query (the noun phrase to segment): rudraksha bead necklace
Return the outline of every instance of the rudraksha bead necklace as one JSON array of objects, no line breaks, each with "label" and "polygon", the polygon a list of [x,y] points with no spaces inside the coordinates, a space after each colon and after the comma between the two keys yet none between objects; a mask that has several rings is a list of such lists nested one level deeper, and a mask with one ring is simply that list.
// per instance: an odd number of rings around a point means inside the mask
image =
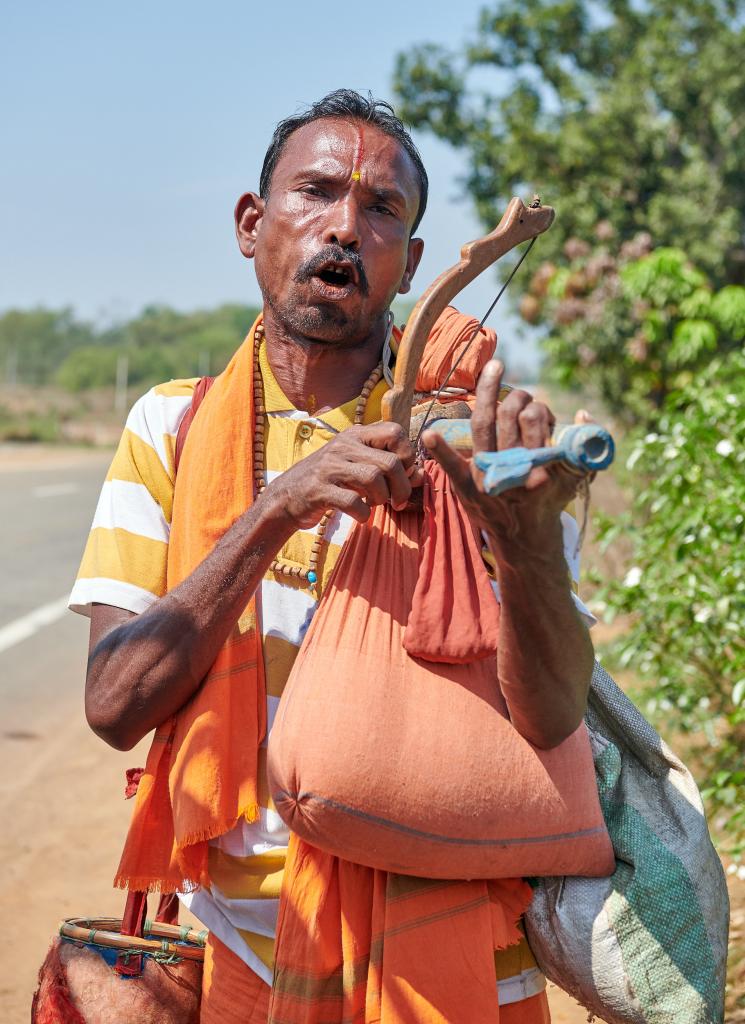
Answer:
[{"label": "rudraksha bead necklace", "polygon": [[[263,381],[261,374],[259,352],[265,336],[263,323],[256,325],[254,333],[254,418],[254,479],[256,494],[261,494],[266,486],[264,475],[265,425],[266,421]],[[309,557],[309,565],[306,569],[275,557],[270,566],[270,570],[280,575],[303,580],[313,591],[318,583],[318,562],[327,527],[335,510],[331,509],[326,511],[319,521]],[[367,380],[357,401],[354,417],[355,426],[362,424],[367,403],[371,393],[383,376],[382,362],[376,367]]]}]

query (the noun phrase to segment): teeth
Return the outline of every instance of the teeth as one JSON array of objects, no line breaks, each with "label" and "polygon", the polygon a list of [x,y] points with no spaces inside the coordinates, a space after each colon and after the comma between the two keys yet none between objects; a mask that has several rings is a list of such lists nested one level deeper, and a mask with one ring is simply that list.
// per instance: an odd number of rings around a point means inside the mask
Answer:
[{"label": "teeth", "polygon": [[351,279],[346,269],[332,267],[328,267],[323,274],[330,279],[329,283],[340,284],[347,284]]}]

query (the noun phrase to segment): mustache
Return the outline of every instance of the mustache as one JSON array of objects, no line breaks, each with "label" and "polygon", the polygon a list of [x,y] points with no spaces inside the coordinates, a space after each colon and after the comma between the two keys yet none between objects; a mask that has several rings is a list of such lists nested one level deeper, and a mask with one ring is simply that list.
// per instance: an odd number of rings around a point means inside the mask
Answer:
[{"label": "mustache", "polygon": [[352,249],[330,244],[302,263],[296,272],[293,280],[297,283],[303,283],[308,281],[316,275],[329,262],[346,262],[354,265],[358,278],[358,286],[362,294],[366,296],[369,291],[369,284],[362,260],[359,254]]}]

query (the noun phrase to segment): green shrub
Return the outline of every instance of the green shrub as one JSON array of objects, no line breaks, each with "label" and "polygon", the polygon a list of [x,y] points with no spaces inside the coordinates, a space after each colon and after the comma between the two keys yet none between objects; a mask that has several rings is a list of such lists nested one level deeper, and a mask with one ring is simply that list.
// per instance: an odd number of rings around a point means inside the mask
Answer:
[{"label": "green shrub", "polygon": [[0,441],[29,442],[51,443],[59,439],[59,421],[53,414],[42,414],[30,412],[13,412],[0,404]]},{"label": "green shrub", "polygon": [[73,393],[91,388],[113,387],[115,383],[118,352],[114,349],[98,345],[86,345],[75,349],[67,355],[56,373],[56,383]]},{"label": "green shrub", "polygon": [[663,247],[652,250],[649,235],[641,235],[612,254],[603,242],[594,248],[577,239],[568,241],[565,253],[569,266],[542,265],[533,277],[528,294],[522,298],[521,311],[526,320],[541,320],[551,328],[545,343],[550,373],[562,386],[586,388],[599,394],[612,412],[629,425],[653,425],[669,394],[689,384],[716,354],[735,350],[745,337],[745,288],[731,284],[715,293],[705,275],[692,264],[683,250]]},{"label": "green shrub", "polygon": [[631,628],[616,645],[612,655],[634,668],[644,683],[649,710],[664,728],[686,732],[704,794],[716,821],[735,854],[745,850],[745,522],[745,353],[741,350],[717,360],[688,387],[669,397],[654,432],[638,437],[626,464],[630,475],[640,486],[628,520],[603,523],[601,533],[607,543],[621,533],[633,536],[633,564],[623,581],[611,582],[599,596],[607,602],[609,618],[618,613],[631,613]]}]

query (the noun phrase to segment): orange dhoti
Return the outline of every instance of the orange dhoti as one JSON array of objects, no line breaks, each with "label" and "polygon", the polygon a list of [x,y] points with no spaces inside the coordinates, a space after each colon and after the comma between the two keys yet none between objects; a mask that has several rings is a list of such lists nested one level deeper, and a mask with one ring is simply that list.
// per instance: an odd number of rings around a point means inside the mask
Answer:
[{"label": "orange dhoti", "polygon": [[[271,989],[237,956],[227,946],[211,936],[207,944],[205,955],[200,1024],[268,1024]],[[550,1016],[546,993],[542,992],[532,997],[499,1007],[498,1024],[550,1024]],[[468,1004],[468,998],[463,998],[464,1009]]]},{"label": "orange dhoti", "polygon": [[270,988],[234,953],[227,946],[211,935],[208,940],[205,953],[200,1024],[266,1024],[268,1019]]}]

